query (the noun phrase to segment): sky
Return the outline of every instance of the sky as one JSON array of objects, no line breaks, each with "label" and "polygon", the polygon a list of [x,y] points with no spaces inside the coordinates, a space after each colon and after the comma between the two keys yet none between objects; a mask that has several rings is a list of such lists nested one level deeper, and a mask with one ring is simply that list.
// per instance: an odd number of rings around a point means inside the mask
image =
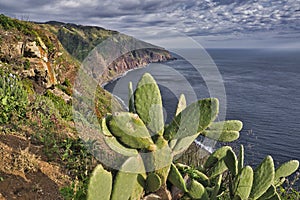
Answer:
[{"label": "sky", "polygon": [[[104,0],[13,0],[0,0],[0,13],[20,19],[34,21],[43,22],[52,20],[87,25],[94,25],[122,32],[147,41],[155,43],[160,40],[171,43],[180,41],[175,35],[182,35],[190,37],[201,45],[207,48],[221,48],[232,47],[236,48],[259,47],[267,47],[300,48],[300,0],[185,0]],[[167,30],[173,30],[177,33],[171,32]]]}]

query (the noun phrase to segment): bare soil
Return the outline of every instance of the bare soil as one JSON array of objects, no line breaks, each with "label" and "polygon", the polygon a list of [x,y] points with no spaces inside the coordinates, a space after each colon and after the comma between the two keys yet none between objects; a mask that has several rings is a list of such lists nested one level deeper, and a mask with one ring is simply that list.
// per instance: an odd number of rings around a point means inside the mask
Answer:
[{"label": "bare soil", "polygon": [[0,133],[0,200],[10,200],[14,199],[27,200],[56,200],[63,199],[58,189],[71,183],[69,178],[56,163],[49,163],[45,160],[40,146],[31,145],[30,139],[16,135]]}]

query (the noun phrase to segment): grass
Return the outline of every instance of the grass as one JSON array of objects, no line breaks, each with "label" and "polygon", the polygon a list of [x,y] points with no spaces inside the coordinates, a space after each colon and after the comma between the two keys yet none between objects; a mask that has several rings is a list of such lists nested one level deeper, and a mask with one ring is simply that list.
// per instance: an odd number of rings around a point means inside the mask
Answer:
[{"label": "grass", "polygon": [[52,101],[56,109],[57,109],[60,114],[60,116],[64,119],[68,121],[72,120],[73,115],[72,110],[72,105],[70,103],[66,103],[62,98],[55,95],[51,92],[48,90],[45,95],[47,97]]}]

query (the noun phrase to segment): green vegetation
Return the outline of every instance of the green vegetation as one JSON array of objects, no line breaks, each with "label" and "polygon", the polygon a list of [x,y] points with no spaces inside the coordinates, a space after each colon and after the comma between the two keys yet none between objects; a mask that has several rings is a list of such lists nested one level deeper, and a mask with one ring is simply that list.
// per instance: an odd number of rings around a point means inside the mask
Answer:
[{"label": "green vegetation", "polygon": [[[129,104],[130,112],[117,112],[106,116],[102,121],[102,135],[107,143],[114,137],[114,143],[110,143],[109,147],[114,151],[127,157],[126,161],[121,165],[119,171],[111,171],[104,169],[100,163],[92,175],[89,185],[88,199],[93,199],[100,196],[106,199],[116,199],[120,200],[139,199],[148,194],[154,193],[163,198],[163,193],[167,196],[173,185],[178,189],[177,194],[172,193],[172,197],[179,195],[183,199],[254,199],[278,199],[281,186],[286,177],[295,172],[299,166],[299,162],[295,160],[285,163],[275,170],[272,156],[267,156],[255,170],[248,166],[244,166],[244,149],[241,145],[239,156],[235,154],[230,146],[223,146],[210,155],[202,166],[192,167],[179,163],[173,163],[173,157],[186,150],[196,137],[200,135],[224,142],[235,141],[239,136],[239,132],[242,128],[242,122],[235,120],[220,122],[214,122],[218,113],[218,99],[203,99],[186,106],[184,95],[180,97],[176,114],[172,122],[168,125],[163,125],[162,104],[159,88],[151,75],[146,73],[137,84],[137,88],[134,93],[130,82],[129,85]],[[139,153],[148,154],[141,157]]]},{"label": "green vegetation", "polygon": [[32,27],[30,23],[28,22],[26,22],[15,19],[10,18],[2,14],[0,14],[0,25],[4,30],[8,30],[15,29],[19,31],[28,36],[35,36],[35,32],[34,32]]},{"label": "green vegetation", "polygon": [[0,68],[0,111],[1,109],[0,116],[0,124],[2,124],[6,123],[12,119],[13,118],[19,119],[20,118],[25,117],[26,113],[26,109],[28,102],[27,93],[17,75],[12,73],[11,71]]},{"label": "green vegetation", "polygon": [[30,67],[30,61],[27,59],[26,59],[23,64],[25,70],[28,70]]},{"label": "green vegetation", "polygon": [[65,48],[69,53],[80,61],[83,61],[90,51],[107,38],[113,34],[118,32],[102,29],[104,28],[89,26],[83,26],[72,24],[65,24],[61,23],[49,22],[50,25],[58,27],[56,31],[57,36],[60,41]]},{"label": "green vegetation", "polygon": [[48,90],[45,95],[46,96],[50,99],[51,99],[54,104],[54,105],[59,112],[62,118],[63,118],[68,121],[72,120],[73,115],[72,110],[72,105],[70,103],[66,103],[62,98],[55,95],[51,92]]},{"label": "green vegetation", "polygon": [[60,163],[67,170],[69,175],[74,181],[72,181],[71,185],[61,188],[61,193],[65,199],[86,199],[88,182],[89,182],[89,175],[97,163],[95,159],[87,149],[87,144],[77,137],[69,137],[59,132],[63,130],[67,132],[69,131],[74,132],[74,130],[69,130],[68,124],[66,124],[59,111],[52,99],[47,96],[36,95],[35,100],[30,104],[29,109],[33,119],[26,122],[28,127],[33,128],[32,132],[33,142],[39,144],[43,145],[43,154],[47,157],[48,161]]}]

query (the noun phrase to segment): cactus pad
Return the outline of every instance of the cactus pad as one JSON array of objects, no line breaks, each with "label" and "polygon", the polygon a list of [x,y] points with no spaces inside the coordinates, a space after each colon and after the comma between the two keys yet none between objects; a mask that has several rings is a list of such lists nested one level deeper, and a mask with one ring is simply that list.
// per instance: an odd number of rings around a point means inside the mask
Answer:
[{"label": "cactus pad", "polygon": [[121,144],[119,142],[110,132],[107,126],[106,122],[106,118],[103,118],[101,124],[102,132],[104,136],[104,140],[107,145],[114,151],[125,156],[136,156],[138,153],[139,152],[135,149],[128,148]]},{"label": "cactus pad", "polygon": [[146,181],[146,190],[149,192],[154,192],[156,191],[161,187],[162,183],[161,179],[158,175],[154,173],[149,173],[151,174],[148,174]]},{"label": "cactus pad", "polygon": [[209,127],[208,130],[206,130],[201,134],[209,138],[223,142],[231,142],[239,138],[239,132],[242,128],[243,125],[241,121],[235,120],[227,120],[229,121],[216,122],[212,123]]},{"label": "cactus pad", "polygon": [[139,174],[138,173],[137,178],[133,191],[129,200],[138,200],[142,199],[144,193],[144,189],[146,184],[145,181],[146,183],[146,173],[141,173],[143,174]]},{"label": "cactus pad", "polygon": [[108,122],[108,127],[112,134],[124,144],[132,148],[138,148],[151,149],[154,144],[148,131],[142,120],[141,120],[137,114],[130,113],[126,112],[119,112],[114,114]]},{"label": "cactus pad", "polygon": [[259,198],[258,200],[265,200],[270,198],[274,196],[276,192],[276,189],[272,184],[265,193],[260,197]]},{"label": "cactus pad", "polygon": [[283,164],[279,167],[276,169],[275,174],[274,182],[275,184],[279,183],[281,178],[284,178],[291,175],[292,174],[298,169],[299,165],[299,161],[297,160],[292,160],[290,161],[289,161]]},{"label": "cactus pad", "polygon": [[244,146],[242,145],[240,145],[240,147],[238,159],[238,172],[242,172],[241,171],[244,166]]},{"label": "cactus pad", "polygon": [[128,95],[129,102],[128,103],[129,112],[135,113],[134,101],[133,90],[132,82],[129,82],[128,87],[128,92],[129,90]]},{"label": "cactus pad", "polygon": [[[185,151],[193,142],[198,136],[197,134],[195,135],[194,135],[186,137],[180,139],[176,139],[176,143],[176,145],[172,148],[173,152],[172,152],[174,156],[179,154]],[[175,139],[173,140],[170,141],[174,141]]]},{"label": "cactus pad", "polygon": [[243,123],[241,121],[237,120],[228,120],[226,121],[216,122],[212,123],[209,127],[210,130],[215,130],[232,131],[240,131],[242,129],[243,125]]},{"label": "cactus pad", "polygon": [[228,168],[233,175],[234,176],[236,176],[238,173],[238,163],[237,158],[234,152],[233,152],[230,148],[227,152],[225,157],[224,158],[225,163]]},{"label": "cactus pad", "polygon": [[209,200],[209,198],[206,190],[202,184],[192,179],[190,185],[189,184],[189,189],[188,193],[191,198],[194,199]]},{"label": "cactus pad", "polygon": [[137,87],[134,94],[134,99],[135,109],[138,114],[148,128],[154,133],[161,135],[163,134],[164,124],[163,109],[161,96],[159,88],[156,82],[152,76],[148,73],[145,73],[140,80],[137,85]]},{"label": "cactus pad", "polygon": [[226,156],[227,152],[230,148],[231,151],[233,149],[229,146],[224,146],[220,148],[213,152],[208,158],[204,165],[205,168],[209,168],[215,164],[215,163],[221,159]]},{"label": "cactus pad", "polygon": [[185,192],[187,192],[188,191],[186,187],[185,181],[179,171],[173,163],[171,165],[170,171],[168,177],[168,181],[172,183],[175,186],[181,190]]},{"label": "cactus pad", "polygon": [[212,167],[212,169],[210,171],[210,177],[215,177],[221,174],[227,170],[228,169],[225,163],[224,158],[220,160]]},{"label": "cactus pad", "polygon": [[218,112],[218,108],[219,104],[217,99],[213,98],[207,98],[209,99],[204,99],[193,103],[188,106],[173,119],[169,126],[167,126],[163,136],[168,140],[174,139],[178,139],[199,134],[205,130],[216,117]]},{"label": "cactus pad", "polygon": [[176,112],[175,116],[176,115],[177,115],[181,112],[186,108],[186,99],[184,94],[181,94],[179,98],[177,107]]},{"label": "cactus pad", "polygon": [[110,198],[112,187],[112,174],[104,169],[100,163],[94,170],[91,177],[89,184],[88,191],[88,200],[100,199],[103,200],[110,200]]},{"label": "cactus pad", "polygon": [[253,171],[251,167],[249,166],[245,166],[247,167],[243,168],[236,178],[235,180],[234,187],[234,191],[235,195],[240,197],[243,200],[249,199],[248,198],[250,194],[253,183]]},{"label": "cactus pad", "polygon": [[138,157],[129,157],[131,158],[127,159],[121,167],[114,180],[113,190],[112,193],[111,200],[128,200],[132,194],[135,188],[136,184],[138,180],[138,173],[142,173],[146,172],[145,171],[143,167],[142,160]]},{"label": "cactus pad", "polygon": [[227,131],[209,130],[205,130],[200,134],[208,138],[222,142],[231,142],[237,140],[239,137],[239,132],[237,131]]},{"label": "cactus pad", "polygon": [[[186,100],[184,94],[181,94],[179,98],[178,104],[177,107],[175,116],[176,116],[186,108]],[[174,139],[170,141],[169,144],[170,148],[173,149],[174,149],[178,140],[176,139]],[[174,150],[177,151],[179,150]]]},{"label": "cactus pad", "polygon": [[253,186],[251,192],[250,197],[254,199],[256,199],[263,195],[271,185],[273,183],[275,174],[274,164],[273,160],[271,156],[267,156],[257,168],[255,169],[254,174]]}]

